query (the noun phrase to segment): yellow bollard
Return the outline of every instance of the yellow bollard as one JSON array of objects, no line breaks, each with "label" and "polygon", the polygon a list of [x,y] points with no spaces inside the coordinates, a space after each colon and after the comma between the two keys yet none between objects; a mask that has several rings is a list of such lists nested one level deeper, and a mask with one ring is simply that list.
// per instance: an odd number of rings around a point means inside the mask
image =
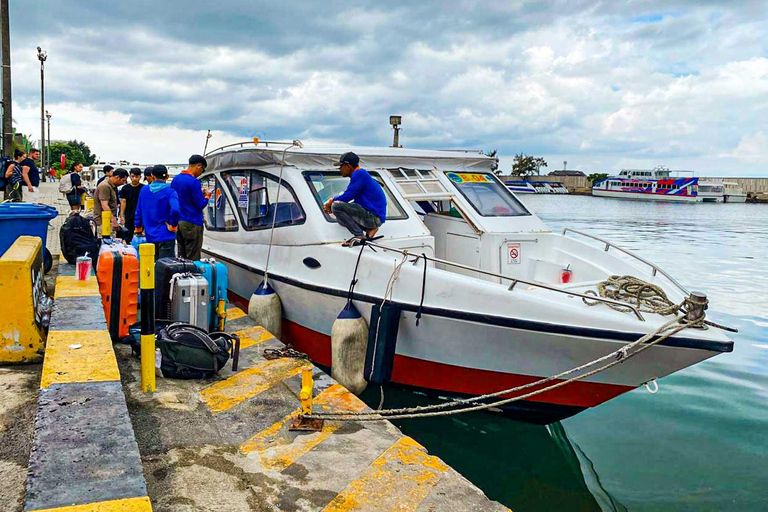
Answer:
[{"label": "yellow bollard", "polygon": [[102,221],[101,230],[101,234],[102,238],[110,237],[112,236],[111,215],[111,210],[106,210],[101,212],[101,223]]},{"label": "yellow bollard", "polygon": [[155,362],[155,301],[154,290],[155,284],[154,267],[155,245],[150,243],[146,243],[139,246],[140,262],[141,320],[141,391],[146,392],[156,392]]},{"label": "yellow bollard", "polygon": [[314,369],[310,366],[302,367],[302,382],[299,397],[301,405],[301,412],[299,416],[295,418],[289,427],[290,431],[310,431],[314,432],[321,431],[323,427],[323,420],[318,418],[311,418],[313,403],[313,392],[314,380],[312,374]]},{"label": "yellow bollard", "polygon": [[302,385],[299,396],[301,402],[302,414],[305,415],[312,415],[313,388],[314,382],[312,374],[312,367],[304,367],[302,370]]}]

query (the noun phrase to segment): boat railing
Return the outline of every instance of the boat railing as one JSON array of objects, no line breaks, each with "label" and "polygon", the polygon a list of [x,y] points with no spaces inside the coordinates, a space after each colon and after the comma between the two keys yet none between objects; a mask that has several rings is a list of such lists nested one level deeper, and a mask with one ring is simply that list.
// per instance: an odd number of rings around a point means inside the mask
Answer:
[{"label": "boat railing", "polygon": [[399,253],[405,256],[414,256],[418,262],[418,258],[423,258],[429,261],[489,276],[511,281],[508,291],[512,291],[518,283],[527,285],[571,296],[581,297],[583,299],[605,303],[630,309],[641,322],[646,320],[635,305],[628,303],[594,295],[580,293],[572,290],[566,290],[551,286],[542,283],[515,278],[498,273],[438,258],[410,252],[408,250],[391,247],[374,242],[366,242],[366,245],[388,251]]},{"label": "boat railing", "polygon": [[228,144],[212,150],[206,153],[205,156],[234,147],[238,147],[242,148],[248,145],[252,145],[256,147],[263,145],[267,148],[271,145],[276,146],[290,146],[295,145],[295,141],[272,141],[258,140],[256,143],[253,139],[248,141],[245,141]]},{"label": "boat railing", "polygon": [[604,251],[608,252],[610,248],[614,248],[647,265],[652,268],[652,275],[655,276],[659,273],[665,277],[681,291],[686,295],[690,295],[690,291],[689,291],[664,270],[654,264],[630,251],[614,244],[602,238],[570,228],[565,228],[562,233],[564,236],[569,232],[577,234],[600,242],[605,244]]}]

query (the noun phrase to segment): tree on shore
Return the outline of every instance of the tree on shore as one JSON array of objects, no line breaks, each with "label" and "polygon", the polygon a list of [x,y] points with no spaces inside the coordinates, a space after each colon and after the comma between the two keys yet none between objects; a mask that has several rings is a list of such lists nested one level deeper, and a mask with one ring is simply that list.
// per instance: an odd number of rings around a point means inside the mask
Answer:
[{"label": "tree on shore", "polygon": [[527,177],[536,174],[540,174],[540,167],[547,167],[547,163],[543,158],[526,155],[522,153],[515,155],[513,162],[511,174],[517,176]]},{"label": "tree on shore", "polygon": [[592,173],[587,176],[587,179],[590,183],[592,185],[598,181],[599,181],[607,177],[609,175],[606,173]]},{"label": "tree on shore", "polygon": [[[498,168],[498,158],[497,160],[492,169],[492,170],[497,176],[501,175],[502,171]],[[492,150],[484,152],[485,156],[490,157],[497,157],[497,149]]]},{"label": "tree on shore", "polygon": [[90,147],[82,141],[73,140],[66,142],[53,142],[50,147],[51,163],[56,170],[58,177],[66,172],[60,169],[59,161],[61,153],[65,155],[67,168],[74,162],[82,162],[84,166],[92,165],[96,160],[96,155],[92,153]]}]

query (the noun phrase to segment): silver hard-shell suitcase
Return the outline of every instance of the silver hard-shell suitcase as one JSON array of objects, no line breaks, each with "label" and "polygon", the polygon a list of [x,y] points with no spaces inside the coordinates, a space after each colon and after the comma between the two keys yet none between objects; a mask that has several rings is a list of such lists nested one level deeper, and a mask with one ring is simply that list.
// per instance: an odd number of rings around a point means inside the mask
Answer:
[{"label": "silver hard-shell suitcase", "polygon": [[209,324],[209,310],[208,305],[209,297],[207,280],[199,274],[185,273],[173,275],[171,286],[171,320],[190,324],[208,330]]}]

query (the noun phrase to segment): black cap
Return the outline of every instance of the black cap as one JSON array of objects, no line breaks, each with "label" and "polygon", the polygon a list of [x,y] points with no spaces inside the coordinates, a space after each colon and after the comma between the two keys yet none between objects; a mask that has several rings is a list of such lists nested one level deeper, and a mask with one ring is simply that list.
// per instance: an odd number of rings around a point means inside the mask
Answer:
[{"label": "black cap", "polygon": [[203,168],[207,168],[207,160],[202,156],[197,154],[193,154],[189,159],[189,165],[191,166],[197,164],[202,164]]},{"label": "black cap", "polygon": [[344,164],[348,164],[355,168],[359,165],[359,157],[355,153],[351,152],[347,152],[342,154],[338,162],[334,163],[334,166],[339,167]]},{"label": "black cap", "polygon": [[152,175],[157,178],[160,179],[164,179],[168,178],[168,172],[167,167],[161,164],[157,165],[153,166]]},{"label": "black cap", "polygon": [[143,173],[146,179],[152,175],[153,167],[151,166],[149,166],[144,169]]}]

